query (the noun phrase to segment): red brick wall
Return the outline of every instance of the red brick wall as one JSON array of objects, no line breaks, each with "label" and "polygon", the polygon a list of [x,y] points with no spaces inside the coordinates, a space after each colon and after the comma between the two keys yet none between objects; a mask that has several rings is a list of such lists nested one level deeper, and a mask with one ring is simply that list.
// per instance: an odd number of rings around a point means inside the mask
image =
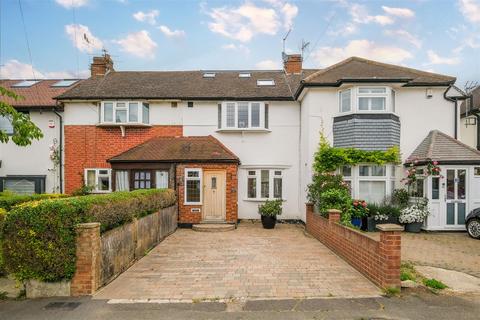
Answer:
[{"label": "red brick wall", "polygon": [[70,193],[84,184],[84,168],[111,168],[106,160],[127,150],[156,136],[183,136],[183,126],[156,126],[145,128],[126,128],[126,136],[122,137],[120,127],[99,127],[92,125],[65,125],[65,192]]},{"label": "red brick wall", "polygon": [[381,231],[380,241],[375,240],[355,230],[343,226],[338,223],[340,217],[340,213],[331,213],[328,219],[314,213],[312,205],[307,204],[306,219],[306,228],[309,233],[319,240],[337,254],[344,258],[345,260],[377,285],[384,288],[391,287],[400,287],[401,242],[401,233],[397,231]]},{"label": "red brick wall", "polygon": [[237,164],[205,164],[193,163],[191,164],[185,164],[177,165],[176,174],[176,181],[178,198],[179,216],[179,223],[198,223],[202,221],[202,212],[191,212],[191,208],[198,208],[203,209],[201,205],[185,205],[184,192],[184,168],[202,168],[203,171],[210,170],[226,170],[226,221],[230,223],[236,223],[238,218],[237,196],[238,190],[238,168]]}]

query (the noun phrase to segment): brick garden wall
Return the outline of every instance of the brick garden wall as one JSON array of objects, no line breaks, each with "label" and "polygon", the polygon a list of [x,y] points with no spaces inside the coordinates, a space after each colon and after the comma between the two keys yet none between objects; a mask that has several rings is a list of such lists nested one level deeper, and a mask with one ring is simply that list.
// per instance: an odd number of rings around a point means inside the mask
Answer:
[{"label": "brick garden wall", "polygon": [[70,193],[84,184],[84,168],[111,168],[106,160],[150,139],[157,136],[183,136],[183,126],[155,126],[144,128],[126,128],[126,136],[122,137],[120,127],[100,127],[92,125],[66,125],[64,129],[65,143],[64,149],[65,155],[65,192]]},{"label": "brick garden wall", "polygon": [[401,240],[401,231],[381,231],[380,237],[380,241],[375,240],[360,232],[346,227],[339,224],[340,218],[340,212],[337,210],[331,210],[327,219],[313,212],[313,205],[307,203],[306,216],[306,227],[307,231],[337,254],[343,258],[351,265],[377,285],[384,288],[393,287],[400,288]]},{"label": "brick garden wall", "polygon": [[[237,203],[238,183],[238,164],[213,164],[193,163],[191,164],[181,164],[177,165],[176,174],[176,188],[178,197],[179,215],[179,223],[190,224],[198,223],[202,221],[202,205],[184,205],[184,176],[185,168],[201,168],[204,170],[226,170],[226,222],[232,223],[236,223],[238,218],[238,207]],[[191,212],[191,208],[199,208],[201,212]]]}]

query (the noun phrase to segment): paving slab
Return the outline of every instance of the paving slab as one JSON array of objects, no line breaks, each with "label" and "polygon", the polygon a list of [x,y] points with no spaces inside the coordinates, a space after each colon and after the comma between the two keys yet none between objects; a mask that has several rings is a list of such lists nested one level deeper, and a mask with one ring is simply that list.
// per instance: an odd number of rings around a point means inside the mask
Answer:
[{"label": "paving slab", "polygon": [[180,229],[163,241],[146,256],[95,295],[94,299],[113,299],[117,302],[147,300],[186,302],[225,301],[236,299],[276,299],[338,297],[375,297],[381,294],[380,289],[317,240],[305,234],[303,226],[287,224],[278,224],[274,230],[263,229],[260,223],[240,223],[235,231],[216,233],[201,233],[186,229]]},{"label": "paving slab", "polygon": [[438,280],[448,286],[448,290],[457,293],[475,293],[480,294],[480,278],[475,277],[461,272],[439,268],[426,266],[416,266],[415,268],[417,272],[418,272],[426,278],[433,278]]}]

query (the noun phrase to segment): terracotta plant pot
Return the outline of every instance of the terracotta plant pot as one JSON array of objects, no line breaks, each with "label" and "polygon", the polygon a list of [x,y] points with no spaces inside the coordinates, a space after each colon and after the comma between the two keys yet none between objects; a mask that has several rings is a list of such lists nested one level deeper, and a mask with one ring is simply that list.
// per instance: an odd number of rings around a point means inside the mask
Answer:
[{"label": "terracotta plant pot", "polygon": [[263,228],[268,229],[272,229],[275,227],[276,221],[276,217],[274,216],[263,216],[262,214],[261,219],[263,227]]}]

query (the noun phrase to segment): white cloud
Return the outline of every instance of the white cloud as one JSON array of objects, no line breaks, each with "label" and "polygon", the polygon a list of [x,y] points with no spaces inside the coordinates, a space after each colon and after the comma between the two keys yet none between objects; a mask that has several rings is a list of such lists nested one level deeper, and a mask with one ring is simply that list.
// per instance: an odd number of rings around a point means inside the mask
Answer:
[{"label": "white cloud", "polygon": [[103,45],[102,41],[91,33],[88,27],[80,24],[74,25],[75,24],[65,25],[65,31],[69,37],[75,47],[82,52],[92,53],[96,50],[102,49]]},{"label": "white cloud", "polygon": [[125,38],[115,41],[115,42],[121,46],[122,51],[126,52],[135,56],[142,58],[150,58],[150,59],[155,57],[155,51],[157,44],[150,38],[149,34],[146,30],[142,30],[138,32],[129,33]]},{"label": "white cloud", "polygon": [[155,25],[156,23],[156,19],[159,14],[159,11],[157,10],[152,10],[148,12],[139,11],[133,14],[134,19],[135,19],[141,22],[146,22],[152,25]]},{"label": "white cloud", "polygon": [[5,79],[31,79],[35,78],[40,79],[56,79],[87,78],[90,74],[90,70],[81,70],[78,75],[73,71],[64,71],[42,72],[35,68],[32,68],[32,65],[18,61],[18,60],[13,59],[6,62],[0,69],[0,78]]},{"label": "white cloud", "polygon": [[356,3],[346,4],[349,11],[349,13],[352,18],[353,22],[360,24],[367,24],[373,22],[382,25],[386,25],[393,24],[394,20],[391,17],[383,15],[370,15],[366,6]]},{"label": "white cloud", "polygon": [[358,29],[357,24],[350,22],[348,23],[341,23],[335,30],[331,30],[327,31],[328,35],[335,36],[347,36],[356,33]]},{"label": "white cloud", "polygon": [[478,23],[480,26],[480,2],[476,0],[459,0],[459,5],[461,13],[462,13],[467,20],[473,23]]},{"label": "white cloud", "polygon": [[410,43],[416,47],[419,48],[422,46],[422,42],[419,38],[405,30],[401,29],[396,29],[398,30],[386,30],[384,33],[389,36],[396,37],[403,39]]},{"label": "white cloud", "polygon": [[398,64],[414,56],[408,51],[398,47],[386,45],[380,45],[368,40],[352,40],[344,47],[322,47],[313,53],[312,54],[313,59],[322,67],[331,65],[352,56],[357,56],[388,63]]},{"label": "white cloud", "polygon": [[208,25],[209,29],[213,32],[238,41],[247,42],[257,35],[263,34],[272,35],[276,35],[282,25],[286,29],[291,27],[295,18],[298,14],[298,7],[288,2],[279,0],[264,0],[268,6],[260,6],[247,1],[238,7],[227,6],[214,8],[205,12],[212,20]]},{"label": "white cloud", "polygon": [[255,64],[255,68],[257,69],[268,70],[272,70],[281,69],[281,66],[279,62],[271,60],[267,59],[269,60],[263,60]]},{"label": "white cloud", "polygon": [[387,14],[398,17],[403,18],[412,18],[415,16],[415,12],[410,9],[406,8],[399,8],[384,6],[382,6],[382,8]]},{"label": "white cloud", "polygon": [[229,44],[223,45],[220,47],[224,50],[231,51],[240,51],[246,54],[250,54],[250,49],[247,47],[241,44],[235,44],[231,43]]},{"label": "white cloud", "polygon": [[429,60],[429,64],[438,65],[456,65],[460,63],[460,58],[458,57],[442,57],[440,56],[432,50],[428,50],[427,53]]},{"label": "white cloud", "polygon": [[58,4],[68,9],[71,8],[81,7],[86,5],[88,2],[88,0],[56,0],[57,4]]},{"label": "white cloud", "polygon": [[182,30],[172,30],[166,26],[164,25],[162,25],[157,28],[164,34],[164,35],[170,38],[180,38],[185,37],[186,33]]}]

